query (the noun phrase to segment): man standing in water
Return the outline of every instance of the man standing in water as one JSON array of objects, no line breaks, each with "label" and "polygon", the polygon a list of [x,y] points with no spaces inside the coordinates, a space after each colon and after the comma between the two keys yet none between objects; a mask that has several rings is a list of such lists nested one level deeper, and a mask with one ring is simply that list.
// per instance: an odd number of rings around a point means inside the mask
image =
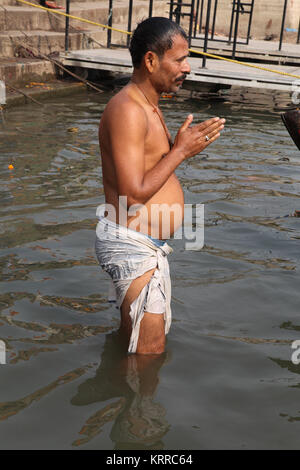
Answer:
[{"label": "man standing in water", "polygon": [[[190,71],[188,60],[188,43],[186,34],[180,26],[166,18],[154,17],[141,22],[133,33],[130,45],[130,51],[134,69],[131,81],[109,101],[102,116],[99,129],[99,139],[101,152],[106,211],[97,224],[96,252],[100,265],[112,278],[118,305],[121,311],[121,329],[127,337],[129,352],[141,354],[161,354],[165,347],[165,337],[171,325],[170,299],[171,295],[169,269],[166,255],[173,251],[164,240],[172,235],[182,223],[184,203],[183,191],[174,171],[183,161],[196,155],[217,139],[226,121],[217,117],[192,126],[193,116],[188,115],[177,134],[173,145],[158,104],[162,92],[176,93]],[[137,207],[139,215],[137,224]],[[157,207],[160,212],[157,218]]]}]

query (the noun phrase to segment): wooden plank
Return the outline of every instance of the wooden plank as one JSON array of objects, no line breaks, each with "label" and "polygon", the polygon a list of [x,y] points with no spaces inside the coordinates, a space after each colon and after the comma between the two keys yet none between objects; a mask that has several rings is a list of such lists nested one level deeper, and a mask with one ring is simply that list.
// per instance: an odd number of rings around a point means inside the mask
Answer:
[{"label": "wooden plank", "polygon": [[[254,60],[257,59],[265,62],[288,63],[293,63],[296,65],[300,65],[300,44],[283,44],[281,52],[278,49],[279,45],[278,41],[250,40],[248,45],[246,44],[237,44],[236,49],[236,59],[242,58]],[[218,36],[218,38],[224,40],[225,42],[214,41],[210,40],[208,42],[208,53],[219,55],[226,57],[231,57],[232,53],[232,44],[228,44],[225,37]],[[203,37],[202,37],[192,39],[191,48],[202,50],[204,41]]]},{"label": "wooden plank", "polygon": [[69,58],[66,62],[66,60],[63,61],[63,65],[86,68],[91,69],[100,70],[104,70],[123,73],[128,73],[132,72],[133,68],[132,66],[128,65],[115,65],[110,63],[87,61],[89,60],[73,59]]},{"label": "wooden plank", "polygon": [[[190,57],[189,61],[191,65],[191,73],[187,78],[185,82],[189,88],[194,83],[230,85],[270,89],[291,92],[297,78],[273,74],[270,72],[250,68],[240,64],[229,63],[225,61],[208,59],[206,68],[202,68],[202,58],[194,57]],[[74,51],[59,54],[64,65],[81,67],[90,69],[107,70],[116,72],[131,73],[133,69],[129,52],[127,49],[106,49],[83,50]],[[300,67],[272,65],[272,69],[279,71],[283,71],[300,76]]]},{"label": "wooden plank", "polygon": [[269,82],[253,80],[244,78],[244,79],[227,78],[219,76],[214,76],[208,77],[203,75],[201,76],[197,76],[197,79],[190,78],[185,81],[189,83],[197,83],[202,82],[206,84],[208,83],[221,84],[235,86],[254,88],[266,89],[282,91],[287,92],[292,92],[292,85],[283,84],[277,83],[269,83]]}]

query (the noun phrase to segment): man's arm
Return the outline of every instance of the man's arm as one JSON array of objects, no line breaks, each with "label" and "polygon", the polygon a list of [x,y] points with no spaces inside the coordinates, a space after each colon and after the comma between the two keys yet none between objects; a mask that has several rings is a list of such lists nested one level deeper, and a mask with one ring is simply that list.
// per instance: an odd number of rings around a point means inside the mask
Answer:
[{"label": "man's arm", "polygon": [[[106,117],[106,129],[108,142],[115,168],[119,195],[126,195],[128,207],[134,204],[145,204],[152,196],[158,192],[182,161],[197,154],[218,138],[225,121],[218,118],[214,118],[197,125],[190,127],[193,118],[190,114],[177,133],[173,148],[150,170],[145,173],[145,163],[144,146],[148,128],[147,118],[143,109],[137,104],[120,103],[118,107],[112,106]],[[206,135],[210,137],[209,141],[204,140]]]}]

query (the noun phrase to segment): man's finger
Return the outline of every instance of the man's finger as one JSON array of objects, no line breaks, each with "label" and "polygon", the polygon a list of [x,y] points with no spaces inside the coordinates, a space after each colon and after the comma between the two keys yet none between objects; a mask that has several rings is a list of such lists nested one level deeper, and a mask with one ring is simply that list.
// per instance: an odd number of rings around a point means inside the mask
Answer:
[{"label": "man's finger", "polygon": [[220,118],[218,117],[214,118],[212,118],[196,125],[193,127],[197,128],[198,131],[202,131],[207,129],[208,128],[212,125],[216,125],[220,120]]},{"label": "man's finger", "polygon": [[205,128],[201,130],[199,130],[200,134],[204,135],[209,134],[214,131],[218,129],[220,130],[224,128],[225,119],[220,119],[220,120],[213,123]]},{"label": "man's finger", "polygon": [[193,120],[193,115],[191,114],[189,114],[186,119],[184,123],[182,125],[179,130],[179,132],[182,132],[186,130],[192,122]]},{"label": "man's finger", "polygon": [[210,145],[212,143],[220,137],[220,133],[219,132],[217,133],[211,137],[210,138],[206,143],[206,146]]},{"label": "man's finger", "polygon": [[224,125],[223,124],[219,124],[219,125],[215,127],[211,126],[209,130],[205,130],[207,131],[206,134],[209,138],[212,138],[215,134],[219,133],[224,129]]}]

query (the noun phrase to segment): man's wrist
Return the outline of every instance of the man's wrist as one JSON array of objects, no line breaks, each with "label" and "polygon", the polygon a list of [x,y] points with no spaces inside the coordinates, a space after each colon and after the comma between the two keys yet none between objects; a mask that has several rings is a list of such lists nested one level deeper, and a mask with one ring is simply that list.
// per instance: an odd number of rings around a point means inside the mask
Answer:
[{"label": "man's wrist", "polygon": [[174,146],[173,147],[168,153],[163,155],[163,157],[167,157],[171,158],[173,163],[175,162],[177,167],[179,165],[185,160],[185,155],[183,151],[180,149]]}]

